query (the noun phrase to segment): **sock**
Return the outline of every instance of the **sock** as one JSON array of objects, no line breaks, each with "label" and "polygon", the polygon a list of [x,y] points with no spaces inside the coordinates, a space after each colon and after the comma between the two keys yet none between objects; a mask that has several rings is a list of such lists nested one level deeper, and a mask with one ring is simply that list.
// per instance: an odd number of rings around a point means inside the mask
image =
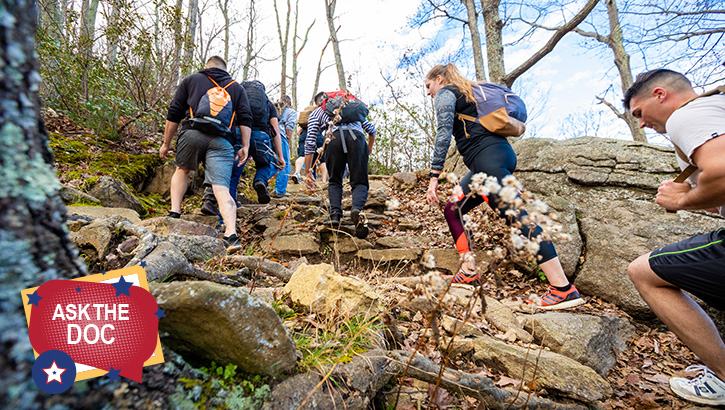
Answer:
[{"label": "sock", "polygon": [[570,290],[573,284],[569,283],[565,286],[561,287],[554,286],[554,288],[558,290],[558,291],[565,292]]},{"label": "sock", "polygon": [[169,217],[178,219],[179,217],[180,219],[180,213],[175,212],[171,211],[170,211],[168,215]]}]

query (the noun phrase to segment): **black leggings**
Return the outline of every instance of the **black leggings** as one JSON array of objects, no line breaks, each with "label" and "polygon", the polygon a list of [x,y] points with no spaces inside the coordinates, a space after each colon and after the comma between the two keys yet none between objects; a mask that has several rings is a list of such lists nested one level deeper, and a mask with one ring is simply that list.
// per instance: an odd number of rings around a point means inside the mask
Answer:
[{"label": "black leggings", "polygon": [[[490,144],[477,153],[471,160],[464,159],[470,170],[460,181],[461,188],[466,195],[471,191],[469,187],[473,174],[482,173],[496,177],[500,183],[506,175],[511,175],[516,167],[516,155],[508,141],[502,138],[498,141]],[[461,254],[470,251],[470,245],[467,240],[466,233],[460,217],[485,201],[510,225],[528,214],[525,210],[519,210],[515,217],[506,216],[505,212],[514,206],[502,202],[497,194],[492,193],[487,196],[487,201],[482,197],[474,193],[470,197],[466,196],[458,202],[448,202],[445,207],[444,214],[458,251]],[[557,257],[553,244],[549,241],[541,241],[538,256],[542,257],[537,263],[543,263]],[[534,238],[540,235],[543,230],[537,225],[520,224],[522,235],[529,238]]]}]

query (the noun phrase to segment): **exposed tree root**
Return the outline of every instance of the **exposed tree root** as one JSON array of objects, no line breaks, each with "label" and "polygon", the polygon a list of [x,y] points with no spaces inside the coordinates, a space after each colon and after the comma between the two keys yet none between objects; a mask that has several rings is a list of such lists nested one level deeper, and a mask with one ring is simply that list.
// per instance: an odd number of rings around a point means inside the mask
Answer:
[{"label": "exposed tree root", "polygon": [[271,261],[261,257],[233,255],[228,258],[228,261],[237,264],[238,267],[246,267],[253,271],[260,270],[264,273],[278,278],[287,281],[291,278],[293,272],[282,265],[276,262]]}]

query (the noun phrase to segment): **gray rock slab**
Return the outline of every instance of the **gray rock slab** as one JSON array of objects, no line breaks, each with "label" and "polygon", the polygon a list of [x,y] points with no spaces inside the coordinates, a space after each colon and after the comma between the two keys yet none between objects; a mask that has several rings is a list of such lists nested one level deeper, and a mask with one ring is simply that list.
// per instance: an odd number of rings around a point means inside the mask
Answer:
[{"label": "gray rock slab", "polygon": [[212,237],[219,237],[219,233],[211,226],[183,219],[172,218],[163,216],[148,219],[136,224],[147,229],[158,236],[164,236],[174,234],[189,236],[193,236],[204,235]]},{"label": "gray rock slab", "polygon": [[117,215],[125,218],[134,223],[142,222],[137,211],[126,208],[100,207],[88,206],[67,206],[66,208],[69,214],[74,215],[87,216],[93,218],[103,218]]},{"label": "gray rock slab", "polygon": [[392,248],[390,249],[367,249],[358,251],[357,256],[362,259],[377,262],[390,262],[413,261],[417,261],[422,253],[420,248]]},{"label": "gray rock slab", "polygon": [[90,193],[93,197],[97,198],[103,206],[108,207],[126,208],[131,209],[139,213],[145,213],[142,203],[138,200],[127,186],[109,176],[103,176],[98,179],[96,184],[91,188]]},{"label": "gray rock slab", "polygon": [[295,344],[274,309],[268,304],[246,290],[204,281],[151,284],[150,288],[160,308],[165,310],[166,317],[159,322],[160,331],[167,335],[162,337],[166,345],[194,363],[215,361],[218,365],[235,364],[243,371],[255,374],[278,376],[293,370],[296,362]]},{"label": "gray rock slab", "polygon": [[562,354],[592,368],[604,377],[607,371],[615,366],[618,354],[626,349],[626,341],[636,336],[635,327],[626,319],[614,316],[606,317],[582,315],[562,312],[548,312],[531,315],[525,315],[521,317],[525,329],[532,333],[538,342],[543,341],[544,345],[554,351]]},{"label": "gray rock slab", "polygon": [[[507,344],[488,337],[475,339],[472,343],[475,351],[474,358],[481,361],[493,370],[500,371],[512,378],[520,379],[523,374],[523,381],[532,381],[534,368],[536,367],[536,380],[537,386],[577,400],[589,403],[605,399],[612,395],[612,389],[608,382],[592,369],[570,358],[550,351],[526,348]],[[527,370],[524,374],[524,365]]]}]

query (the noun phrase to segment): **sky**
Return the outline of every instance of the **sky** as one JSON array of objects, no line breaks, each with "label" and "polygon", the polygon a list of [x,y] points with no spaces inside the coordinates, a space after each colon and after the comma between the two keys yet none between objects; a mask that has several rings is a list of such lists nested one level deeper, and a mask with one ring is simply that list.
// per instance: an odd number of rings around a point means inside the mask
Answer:
[{"label": "sky", "polygon": [[[596,95],[602,95],[610,87],[617,91],[616,96],[610,92],[607,99],[621,109],[621,88],[610,50],[600,48],[598,52],[588,51],[580,46],[583,37],[570,32],[553,51],[514,83],[513,90],[523,96],[532,114],[528,123],[529,136],[561,139],[573,136],[574,130],[597,136],[624,139],[631,139],[628,127],[605,107],[596,101]],[[446,63],[443,56],[459,47],[463,29],[439,32],[440,22],[430,23],[421,28],[412,29],[407,26],[408,20],[417,10],[420,0],[369,0],[363,1],[339,0],[336,11],[337,22],[341,27],[338,34],[344,67],[347,74],[352,76],[352,91],[368,104],[381,101],[389,97],[390,93],[381,75],[395,75],[395,68],[402,54],[409,48],[416,49],[434,40],[443,46],[439,50],[425,57],[430,65]],[[298,78],[299,109],[303,108],[313,92],[314,77],[321,49],[329,35],[323,0],[300,0],[299,35],[315,20],[308,42],[297,63],[301,68]],[[272,0],[263,0],[260,6],[262,32],[258,34],[260,41],[266,43],[265,57],[273,59],[279,56],[279,44]],[[507,71],[511,71],[545,43],[549,36],[541,35],[514,48],[505,48],[505,62]],[[333,64],[323,72],[320,84],[322,90],[338,89],[338,83],[332,50],[329,45],[322,66]],[[279,59],[260,64],[258,79],[268,85],[279,84],[280,69]],[[669,144],[665,138],[653,132],[647,132],[650,143]],[[602,118],[597,129],[582,126],[586,118]],[[402,89],[411,88],[413,79],[404,80],[400,75],[394,84]],[[642,71],[643,63],[632,57],[633,75]],[[459,67],[468,78],[474,78],[472,59],[469,68]],[[273,99],[279,98],[279,90],[270,93]],[[418,86],[425,80],[420,77]]]}]

